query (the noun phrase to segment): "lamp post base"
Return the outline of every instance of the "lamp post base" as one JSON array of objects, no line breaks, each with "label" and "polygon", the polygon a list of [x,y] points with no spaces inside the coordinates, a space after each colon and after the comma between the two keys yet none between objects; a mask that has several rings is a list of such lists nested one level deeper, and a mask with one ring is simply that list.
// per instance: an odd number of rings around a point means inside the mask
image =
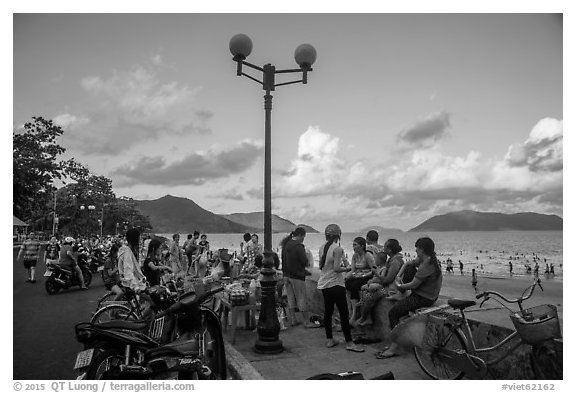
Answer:
[{"label": "lamp post base", "polygon": [[260,339],[258,339],[255,344],[253,349],[256,353],[263,354],[278,354],[283,352],[284,350],[281,340],[278,339],[274,341],[270,342],[265,342]]},{"label": "lamp post base", "polygon": [[261,286],[261,306],[259,319],[257,327],[258,337],[254,346],[254,351],[263,354],[275,354],[283,352],[284,348],[279,337],[280,327],[276,310],[276,284],[274,264],[274,257],[275,253],[271,251],[264,251],[264,257],[260,280]]}]

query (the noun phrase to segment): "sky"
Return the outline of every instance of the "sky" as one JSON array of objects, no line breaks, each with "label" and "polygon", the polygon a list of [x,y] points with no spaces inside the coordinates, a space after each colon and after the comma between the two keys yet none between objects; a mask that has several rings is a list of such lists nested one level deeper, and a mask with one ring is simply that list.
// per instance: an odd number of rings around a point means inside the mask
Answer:
[{"label": "sky", "polygon": [[[59,141],[67,150],[63,158],[76,158],[94,173],[112,178],[115,195],[154,200],[168,194],[188,198],[210,211],[221,214],[263,211],[264,102],[262,86],[247,78],[236,76],[236,65],[229,50],[229,39],[239,32],[248,35],[254,46],[246,61],[259,66],[270,63],[280,70],[297,68],[293,55],[298,44],[312,44],[318,56],[306,84],[283,85],[272,92],[272,212],[297,224],[304,223],[321,230],[329,223],[338,223],[347,232],[374,225],[407,230],[435,215],[461,210],[512,213],[529,211],[563,216],[563,17],[552,13],[450,13],[313,13],[244,13],[182,13],[114,14],[14,13],[13,20],[13,132],[18,132],[34,115],[53,120],[65,130]],[[256,70],[243,69],[254,77],[262,78]],[[278,75],[279,82],[291,80],[287,75]]]}]

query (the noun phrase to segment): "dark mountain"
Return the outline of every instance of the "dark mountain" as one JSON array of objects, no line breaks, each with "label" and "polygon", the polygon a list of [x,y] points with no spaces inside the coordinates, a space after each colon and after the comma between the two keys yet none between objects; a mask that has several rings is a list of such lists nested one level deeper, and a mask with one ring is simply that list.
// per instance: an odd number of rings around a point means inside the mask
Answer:
[{"label": "dark mountain", "polygon": [[556,215],[547,215],[529,212],[525,213],[510,214],[478,212],[467,210],[432,217],[409,231],[413,232],[434,231],[492,231],[515,230],[563,230],[563,219]]},{"label": "dark mountain", "polygon": [[[250,213],[236,213],[220,216],[234,222],[247,226],[257,228],[259,232],[262,232],[264,228],[264,212],[254,212]],[[303,224],[299,225],[273,214],[272,217],[272,232],[277,233],[288,233],[298,226],[300,226],[306,229],[307,233],[318,233],[318,231],[311,227]]]},{"label": "dark mountain", "polygon": [[195,229],[202,233],[234,233],[257,232],[256,228],[240,224],[229,220],[204,209],[191,200],[184,198],[168,195],[155,200],[135,200],[138,210],[144,215],[149,217],[154,232],[159,233],[192,233]]},{"label": "dark mountain", "polygon": [[400,229],[396,228],[387,228],[380,226],[369,226],[358,230],[357,232],[365,235],[369,230],[376,230],[378,233],[380,238],[386,235],[386,233],[400,232],[404,232]]}]

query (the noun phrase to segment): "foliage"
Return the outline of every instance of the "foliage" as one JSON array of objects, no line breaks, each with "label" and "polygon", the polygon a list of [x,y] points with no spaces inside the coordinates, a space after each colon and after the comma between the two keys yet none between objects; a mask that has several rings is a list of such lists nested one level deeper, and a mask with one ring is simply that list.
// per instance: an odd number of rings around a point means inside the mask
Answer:
[{"label": "foliage", "polygon": [[50,120],[46,120],[41,117],[33,117],[34,121],[24,124],[24,133],[13,133],[13,214],[26,221],[41,216],[46,205],[53,194],[53,179],[60,179],[62,175],[62,164],[57,161],[57,157],[65,152],[64,148],[56,143],[56,139],[64,131]]},{"label": "foliage", "polygon": [[[26,123],[22,133],[13,133],[13,211],[14,215],[32,224],[31,230],[51,231],[54,217],[54,202],[56,202],[56,214],[58,218],[58,233],[75,235],[99,234],[101,230],[103,235],[124,232],[127,227],[139,227],[144,230],[151,229],[149,219],[141,214],[136,208],[136,204],[129,198],[117,198],[112,189],[112,180],[107,177],[93,174],[88,168],[73,158],[65,161],[58,161],[59,156],[65,152],[65,148],[57,144],[55,140],[65,132],[51,120],[47,120],[41,117],[33,117],[33,122]],[[61,179],[66,185],[58,190],[54,185],[56,179]]]}]

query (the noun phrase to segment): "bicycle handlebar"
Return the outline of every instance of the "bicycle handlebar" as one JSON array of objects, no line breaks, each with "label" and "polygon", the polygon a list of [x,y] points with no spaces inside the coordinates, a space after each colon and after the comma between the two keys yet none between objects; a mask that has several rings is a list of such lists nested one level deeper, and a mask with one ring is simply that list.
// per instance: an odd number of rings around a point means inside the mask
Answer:
[{"label": "bicycle handlebar", "polygon": [[484,301],[482,303],[488,299],[490,295],[495,295],[505,301],[509,303],[516,303],[520,304],[524,301],[530,298],[533,294],[536,285],[538,285],[543,292],[540,278],[536,278],[533,284],[526,289],[523,293],[525,293],[529,288],[529,293],[526,295],[516,299],[508,299],[503,295],[497,292],[493,291],[486,291],[477,295],[476,294],[476,299],[480,299],[480,298],[484,297]]}]

